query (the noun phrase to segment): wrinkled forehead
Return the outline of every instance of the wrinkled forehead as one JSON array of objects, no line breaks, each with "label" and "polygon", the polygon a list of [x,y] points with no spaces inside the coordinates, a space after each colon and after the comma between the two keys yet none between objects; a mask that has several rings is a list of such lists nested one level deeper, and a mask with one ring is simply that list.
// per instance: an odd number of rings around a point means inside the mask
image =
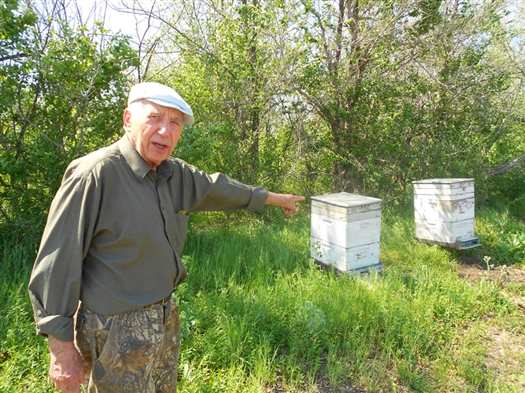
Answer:
[{"label": "wrinkled forehead", "polygon": [[156,115],[166,116],[171,119],[174,119],[182,121],[184,118],[183,112],[175,108],[160,105],[151,101],[145,99],[134,103],[130,104],[130,108],[136,104],[141,107],[142,110],[145,115],[158,114]]}]

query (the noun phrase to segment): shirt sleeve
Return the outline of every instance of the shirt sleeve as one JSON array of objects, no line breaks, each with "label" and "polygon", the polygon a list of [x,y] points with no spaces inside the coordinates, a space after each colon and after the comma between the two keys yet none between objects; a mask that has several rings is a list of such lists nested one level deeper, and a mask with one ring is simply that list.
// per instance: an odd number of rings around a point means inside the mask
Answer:
[{"label": "shirt sleeve", "polygon": [[233,179],[221,173],[216,173],[211,175],[207,175],[202,172],[193,172],[193,179],[196,191],[194,200],[195,205],[190,208],[191,211],[221,211],[247,209],[254,211],[262,210],[266,202],[268,196],[268,192],[264,187],[247,185]]},{"label": "shirt sleeve", "polygon": [[67,170],[61,185],[51,205],[40,246],[30,279],[28,289],[33,308],[35,318],[37,333],[44,336],[52,336],[61,341],[73,341],[74,335],[74,328],[73,317],[77,309],[80,295],[82,272],[82,262],[87,253],[96,220],[96,214],[100,198],[96,180],[91,173],[86,176],[76,177],[73,170]]}]

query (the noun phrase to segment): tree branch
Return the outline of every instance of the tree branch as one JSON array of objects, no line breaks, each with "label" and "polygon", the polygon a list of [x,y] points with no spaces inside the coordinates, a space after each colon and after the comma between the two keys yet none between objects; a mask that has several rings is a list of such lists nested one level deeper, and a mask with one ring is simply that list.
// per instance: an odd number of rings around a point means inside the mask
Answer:
[{"label": "tree branch", "polygon": [[9,56],[0,57],[0,62],[7,61],[5,60],[10,60],[22,58],[27,58],[29,55],[26,53],[16,53],[18,54],[7,55]]},{"label": "tree branch", "polygon": [[503,175],[513,170],[518,166],[524,166],[525,164],[521,162],[525,160],[525,154],[522,154],[522,155],[505,164],[495,168],[491,169],[487,175],[488,179],[489,178],[494,176]]}]

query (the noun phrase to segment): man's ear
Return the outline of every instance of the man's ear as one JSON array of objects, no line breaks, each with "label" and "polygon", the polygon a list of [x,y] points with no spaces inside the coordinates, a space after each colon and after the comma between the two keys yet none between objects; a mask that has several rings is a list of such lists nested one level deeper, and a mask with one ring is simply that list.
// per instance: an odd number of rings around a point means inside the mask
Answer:
[{"label": "man's ear", "polygon": [[131,111],[127,108],[126,108],[123,114],[123,127],[126,132],[129,132],[131,125]]}]

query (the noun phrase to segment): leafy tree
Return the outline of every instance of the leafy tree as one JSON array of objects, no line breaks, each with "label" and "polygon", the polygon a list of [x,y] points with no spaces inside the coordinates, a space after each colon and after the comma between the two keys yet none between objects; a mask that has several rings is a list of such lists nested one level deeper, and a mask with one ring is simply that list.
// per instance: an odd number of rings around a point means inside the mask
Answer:
[{"label": "leafy tree", "polygon": [[308,62],[297,84],[303,86],[304,96],[329,127],[335,159],[333,169],[335,189],[345,189],[363,192],[370,188],[384,191],[396,184],[405,189],[410,179],[433,176],[472,176],[478,174],[477,169],[486,166],[478,151],[491,147],[494,137],[490,130],[506,115],[507,109],[493,105],[509,87],[509,78],[496,64],[487,61],[487,57],[502,32],[498,12],[501,2],[486,4],[429,0],[414,2],[375,2],[351,0],[301,2],[304,9],[302,23]]},{"label": "leafy tree", "polygon": [[[22,27],[5,31],[6,35],[3,39],[9,44],[0,64],[2,97],[2,110],[0,114],[0,191],[1,209],[0,228],[24,232],[39,231],[51,199],[59,185],[63,170],[71,160],[115,139],[121,134],[121,117],[127,85],[123,71],[135,64],[135,55],[123,36],[106,36],[106,30],[99,24],[92,32],[82,25],[74,31],[65,17],[65,5],[57,2],[51,10],[37,8],[41,3],[28,4],[32,7],[24,9],[16,2],[10,1],[8,13],[2,10],[6,25],[15,24]],[[28,22],[22,26],[19,22],[20,17]]]}]

